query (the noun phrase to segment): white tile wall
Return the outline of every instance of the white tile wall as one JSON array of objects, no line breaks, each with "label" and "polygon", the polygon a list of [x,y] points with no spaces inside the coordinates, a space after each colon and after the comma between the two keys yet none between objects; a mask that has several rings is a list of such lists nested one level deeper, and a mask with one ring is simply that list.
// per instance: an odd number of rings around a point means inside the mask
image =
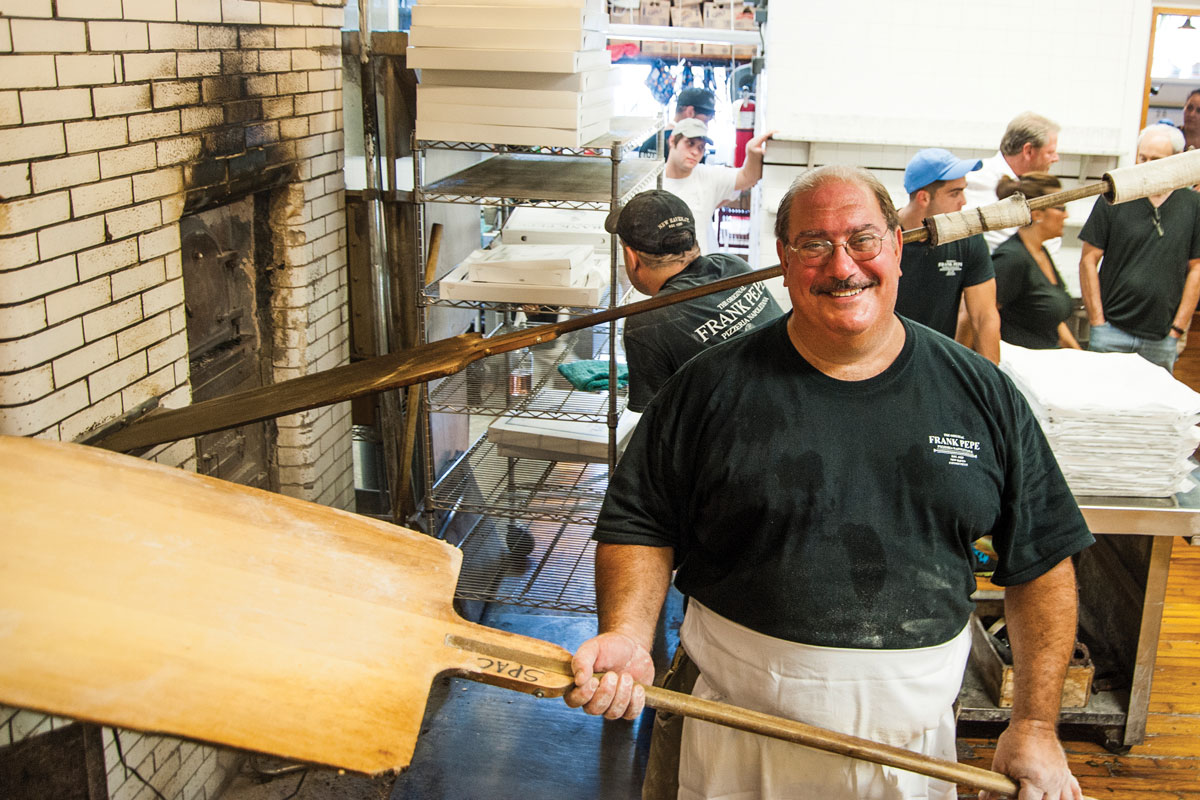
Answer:
[{"label": "white tile wall", "polygon": [[[777,141],[769,142],[758,221],[759,264],[777,264],[773,238],[774,211],[788,183],[806,167],[830,163],[854,164],[874,170],[899,202],[906,201],[900,174],[911,155],[921,147],[944,146],[965,157],[993,155],[1008,121],[1023,110],[1036,110],[1063,124],[1058,147],[1063,160],[1053,169],[1066,183],[1098,177],[1106,168],[1131,161],[1141,110],[1152,4],[1147,0],[1067,0],[1050,4],[1031,0],[978,1],[938,0],[917,4],[870,0],[850,5],[830,3],[777,3],[771,7],[767,35],[767,70],[760,83],[761,129],[778,129]],[[1184,0],[1183,6],[1200,8],[1200,1]],[[1072,210],[1075,225],[1084,221]]]}]

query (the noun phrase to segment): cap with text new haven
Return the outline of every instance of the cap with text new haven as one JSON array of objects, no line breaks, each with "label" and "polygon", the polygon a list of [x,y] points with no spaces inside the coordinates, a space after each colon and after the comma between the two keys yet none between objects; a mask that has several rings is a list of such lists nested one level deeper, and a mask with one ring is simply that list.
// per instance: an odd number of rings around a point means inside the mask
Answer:
[{"label": "cap with text new haven", "polygon": [[637,251],[655,255],[684,253],[696,245],[695,223],[692,214],[686,203],[674,194],[663,190],[649,190],[636,195],[626,205],[608,215],[605,226],[609,232],[618,234],[626,245]]}]

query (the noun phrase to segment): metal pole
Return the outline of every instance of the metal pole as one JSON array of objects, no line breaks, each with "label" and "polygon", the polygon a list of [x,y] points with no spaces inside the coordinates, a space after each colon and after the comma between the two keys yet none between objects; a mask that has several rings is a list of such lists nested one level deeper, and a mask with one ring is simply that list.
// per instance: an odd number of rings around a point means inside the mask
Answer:
[{"label": "metal pole", "polygon": [[[384,355],[392,351],[393,329],[390,270],[384,252],[383,208],[379,180],[380,173],[379,132],[374,65],[372,61],[372,45],[369,0],[359,0],[359,51],[362,97],[364,150],[366,173],[364,197],[367,202],[368,224],[367,237],[372,279],[376,355]],[[399,401],[395,389],[380,393],[379,426],[385,454],[385,469],[388,480],[390,509],[393,522],[400,524],[401,494],[407,488],[397,484],[403,470],[399,469],[397,439],[400,429]]]}]

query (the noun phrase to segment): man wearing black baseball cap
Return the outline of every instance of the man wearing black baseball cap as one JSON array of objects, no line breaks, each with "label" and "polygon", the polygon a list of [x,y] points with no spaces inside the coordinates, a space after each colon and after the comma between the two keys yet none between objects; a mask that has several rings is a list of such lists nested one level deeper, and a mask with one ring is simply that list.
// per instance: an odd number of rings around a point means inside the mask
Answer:
[{"label": "man wearing black baseball cap", "polygon": [[[625,324],[624,343],[629,370],[629,409],[642,412],[662,384],[685,362],[702,350],[773,321],[783,313],[762,283],[756,283],[628,317]],[[605,228],[620,236],[627,274],[633,286],[645,295],[669,294],[750,271],[749,265],[739,258],[723,254],[702,256],[697,242],[695,223],[686,202],[667,191],[653,190],[637,194],[627,205],[610,214]]]},{"label": "man wearing black baseball cap", "polygon": [[[715,115],[715,95],[711,90],[696,87],[688,87],[681,91],[676,100],[676,112],[674,116],[674,125],[685,119],[696,119],[706,124],[712,120]],[[660,155],[665,158],[667,154],[669,140],[673,129],[667,127],[658,135]],[[639,152],[646,153],[655,150],[655,135],[647,138],[639,148]]]}]

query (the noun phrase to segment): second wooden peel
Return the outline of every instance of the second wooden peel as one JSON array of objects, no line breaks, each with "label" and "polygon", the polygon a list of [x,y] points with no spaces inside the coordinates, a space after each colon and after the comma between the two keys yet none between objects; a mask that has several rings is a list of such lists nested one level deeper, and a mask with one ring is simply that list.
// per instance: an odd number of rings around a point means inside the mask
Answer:
[{"label": "second wooden peel", "polygon": [[[454,374],[480,358],[554,340],[565,333],[782,275],[779,265],[702,286],[550,325],[539,326],[486,340],[478,334],[465,334],[374,359],[180,408],[155,411],[100,439],[95,445],[113,450],[126,451],[213,432],[326,405],[390,389],[410,386]],[[1180,188],[1200,181],[1200,150],[1174,156],[1187,169],[1165,172],[1162,164],[1171,158],[1114,171],[1110,175],[1122,175],[1122,185],[1162,191],[1164,180],[1178,180]],[[1101,194],[1114,195],[1115,187],[1107,178],[1096,183],[1028,200],[1029,209],[1035,210]],[[925,226],[903,232],[904,243],[928,240],[932,223],[928,219]],[[1143,174],[1156,175],[1157,183],[1142,185],[1131,179]],[[1123,194],[1121,200],[1137,199]],[[431,246],[431,261],[437,253]],[[1126,188],[1127,195],[1137,193]],[[427,273],[426,283],[433,282]]]},{"label": "second wooden peel", "polygon": [[[357,515],[90,447],[0,436],[0,630],[0,702],[103,724],[152,731],[369,773],[401,768],[410,762],[433,678],[445,672],[538,696],[559,697],[573,685],[570,654],[558,645],[466,622],[451,607],[462,553],[431,537]],[[996,773],[649,686],[646,702],[660,709],[1004,794],[1016,794],[1015,783]]]}]

